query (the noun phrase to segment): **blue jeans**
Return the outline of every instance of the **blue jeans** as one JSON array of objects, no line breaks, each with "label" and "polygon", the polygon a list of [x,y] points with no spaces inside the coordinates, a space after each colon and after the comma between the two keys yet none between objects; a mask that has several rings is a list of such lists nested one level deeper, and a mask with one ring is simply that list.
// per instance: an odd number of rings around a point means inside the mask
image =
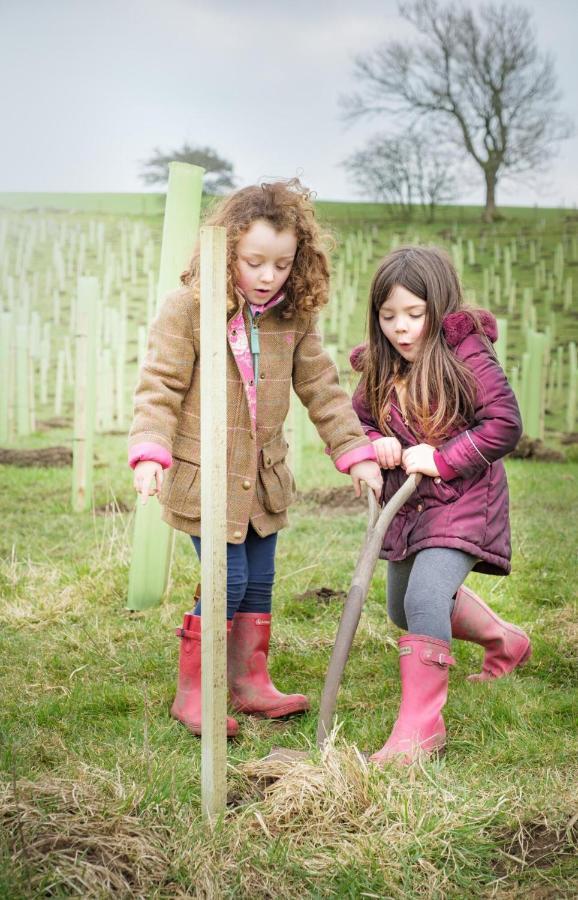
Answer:
[{"label": "blue jeans", "polygon": [[[275,554],[277,537],[275,533],[263,538],[258,536],[250,524],[246,539],[242,544],[227,543],[227,619],[231,620],[236,612],[267,613],[271,612],[272,593],[275,571]],[[191,536],[199,559],[201,558],[201,539],[196,536]],[[198,601],[194,611],[194,615],[201,615],[201,601]]]}]

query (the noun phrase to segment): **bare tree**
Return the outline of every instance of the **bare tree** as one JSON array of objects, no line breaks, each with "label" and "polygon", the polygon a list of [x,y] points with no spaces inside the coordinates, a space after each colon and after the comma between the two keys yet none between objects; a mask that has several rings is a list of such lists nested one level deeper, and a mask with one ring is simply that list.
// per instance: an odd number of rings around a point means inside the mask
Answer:
[{"label": "bare tree", "polygon": [[373,199],[397,206],[402,213],[411,216],[413,204],[420,203],[428,213],[431,222],[434,218],[436,205],[454,198],[456,193],[454,176],[447,154],[426,137],[410,131],[395,137],[380,135],[373,136],[364,149],[354,152],[342,163],[352,180],[365,194]]},{"label": "bare tree", "polygon": [[169,172],[168,168],[169,162],[178,161],[200,166],[205,169],[204,190],[210,194],[218,194],[235,186],[232,163],[222,158],[211,147],[194,147],[185,142],[181,149],[165,153],[158,147],[154,149],[153,156],[143,163],[143,169],[140,176],[142,181],[147,184],[167,184]]},{"label": "bare tree", "polygon": [[539,53],[529,11],[508,3],[484,5],[475,13],[461,5],[441,5],[435,0],[415,0],[400,5],[400,14],[415,27],[419,36],[412,44],[391,41],[355,61],[355,72],[362,90],[342,100],[346,119],[392,112],[408,116],[414,121],[421,116],[446,128],[448,137],[482,169],[486,187],[485,220],[492,221],[496,214],[496,186],[502,173],[520,174],[543,166],[551,156],[557,144],[572,133],[571,124],[558,109],[560,97],[552,57]]}]

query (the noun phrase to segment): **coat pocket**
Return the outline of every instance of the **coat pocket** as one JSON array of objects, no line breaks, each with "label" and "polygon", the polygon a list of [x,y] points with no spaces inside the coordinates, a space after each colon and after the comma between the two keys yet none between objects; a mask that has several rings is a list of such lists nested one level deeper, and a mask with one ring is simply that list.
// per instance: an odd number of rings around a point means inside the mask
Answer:
[{"label": "coat pocket", "polygon": [[260,456],[257,483],[257,497],[264,509],[272,513],[280,513],[285,511],[294,499],[296,487],[293,476],[285,462],[288,448],[288,444],[283,437],[276,437],[263,446]]},{"label": "coat pocket", "polygon": [[198,464],[181,459],[175,458],[171,467],[167,471],[164,479],[160,497],[160,503],[177,514],[190,519],[200,519],[201,514],[200,493],[200,468]]}]

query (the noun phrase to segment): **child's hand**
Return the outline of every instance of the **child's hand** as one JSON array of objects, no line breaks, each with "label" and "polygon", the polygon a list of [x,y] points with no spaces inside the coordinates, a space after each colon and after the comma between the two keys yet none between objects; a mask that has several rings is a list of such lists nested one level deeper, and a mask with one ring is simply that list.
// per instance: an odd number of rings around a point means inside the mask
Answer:
[{"label": "child's hand", "polygon": [[377,500],[379,503],[383,487],[383,480],[380,468],[377,463],[371,460],[366,460],[355,464],[350,467],[349,472],[353,482],[356,497],[361,497],[361,481],[365,482],[370,489],[373,490]]},{"label": "child's hand", "polygon": [[373,447],[375,451],[378,463],[383,468],[392,469],[401,464],[402,456],[402,448],[398,438],[391,437],[383,437],[373,442]]},{"label": "child's hand", "polygon": [[[136,491],[140,493],[142,505],[146,505],[149,495],[159,494],[161,489],[163,478],[163,468],[160,463],[152,461],[141,461],[135,466],[133,483]],[[150,486],[154,477],[155,486]]]},{"label": "child's hand", "polygon": [[436,448],[427,444],[420,444],[416,446],[410,447],[403,451],[401,464],[407,474],[421,473],[421,474],[437,478],[440,474],[435,464],[433,455]]}]

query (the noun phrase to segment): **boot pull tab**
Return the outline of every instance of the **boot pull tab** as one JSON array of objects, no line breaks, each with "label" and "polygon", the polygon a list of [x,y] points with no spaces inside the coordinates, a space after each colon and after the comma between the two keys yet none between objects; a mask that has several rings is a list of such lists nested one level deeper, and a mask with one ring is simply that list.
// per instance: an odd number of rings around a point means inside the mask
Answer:
[{"label": "boot pull tab", "polygon": [[443,668],[446,668],[452,665],[455,665],[455,659],[448,653],[441,651],[435,650],[431,647],[420,651],[420,658],[426,665],[437,665]]}]

